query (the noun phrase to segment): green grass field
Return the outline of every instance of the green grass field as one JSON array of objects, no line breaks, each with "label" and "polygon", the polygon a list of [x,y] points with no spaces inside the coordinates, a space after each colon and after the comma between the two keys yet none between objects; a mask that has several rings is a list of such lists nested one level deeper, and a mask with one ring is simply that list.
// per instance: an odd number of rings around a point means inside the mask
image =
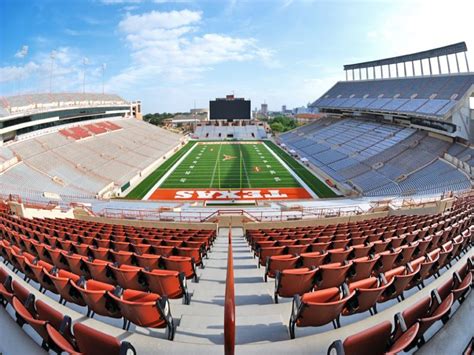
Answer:
[{"label": "green grass field", "polygon": [[299,183],[290,173],[271,153],[264,145],[259,143],[241,144],[215,143],[217,144],[198,144],[163,183],[159,188],[204,188],[227,189],[252,188],[291,187],[300,187]]},{"label": "green grass field", "polygon": [[304,166],[299,163],[292,157],[274,143],[270,141],[265,141],[265,143],[302,179],[319,197],[328,198],[339,197],[336,193]]},{"label": "green grass field", "polygon": [[191,141],[172,156],[156,169],[139,184],[131,191],[127,194],[126,198],[131,199],[142,199],[147,193],[166,172],[168,170],[190,149],[197,143],[195,141]]},{"label": "green grass field", "polygon": [[155,185],[187,152],[192,150],[179,164],[175,169],[160,185],[159,189],[219,189],[223,190],[257,188],[300,188],[301,186],[297,179],[286,169],[269,149],[270,149],[293,170],[304,183],[308,186],[320,197],[336,197],[337,195],[307,169],[273,143],[269,141],[261,142],[241,142],[237,143],[219,142],[198,142],[192,141],[176,153],[155,170],[129,193],[126,198],[133,199],[142,199]]}]

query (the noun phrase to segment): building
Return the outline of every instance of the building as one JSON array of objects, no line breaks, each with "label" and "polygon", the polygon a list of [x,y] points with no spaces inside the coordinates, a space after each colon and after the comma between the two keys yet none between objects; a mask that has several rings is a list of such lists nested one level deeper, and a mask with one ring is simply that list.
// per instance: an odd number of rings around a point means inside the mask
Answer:
[{"label": "building", "polygon": [[85,93],[45,93],[43,94],[25,94],[0,98],[0,144],[16,139],[20,135],[61,125],[98,119],[120,117],[132,117],[141,118],[141,101],[130,103],[117,95],[111,94]]}]

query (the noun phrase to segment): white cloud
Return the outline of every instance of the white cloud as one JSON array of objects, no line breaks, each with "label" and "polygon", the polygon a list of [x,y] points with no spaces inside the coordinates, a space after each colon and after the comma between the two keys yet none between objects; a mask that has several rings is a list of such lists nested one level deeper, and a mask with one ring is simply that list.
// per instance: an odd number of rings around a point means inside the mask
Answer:
[{"label": "white cloud", "polygon": [[[84,56],[78,49],[69,47],[59,47],[52,51],[42,52],[35,54],[28,63],[20,66],[8,66],[0,67],[0,81],[2,88],[6,88],[6,94],[11,93],[15,87],[14,83],[21,81],[28,84],[23,89],[28,92],[48,92],[52,69],[53,77],[53,91],[77,91],[82,90],[82,83],[84,66],[83,61]],[[88,61],[86,68],[86,91],[101,91],[101,85],[102,63],[97,63],[93,61]],[[54,53],[54,62],[51,57],[52,53]]]},{"label": "white cloud", "polygon": [[129,33],[140,33],[144,31],[148,31],[158,29],[169,29],[176,28],[198,22],[201,19],[202,13],[188,10],[184,10],[180,11],[162,12],[157,11],[153,11],[140,15],[135,15],[127,14],[125,18],[119,24],[119,28],[122,32]]},{"label": "white cloud", "polygon": [[259,47],[257,41],[253,38],[239,38],[222,34],[212,33],[196,34],[201,31],[199,26],[202,21],[202,12],[187,10],[165,12],[155,11],[136,15],[126,14],[118,26],[119,31],[123,34],[127,44],[131,50],[132,64],[120,73],[111,79],[108,86],[115,89],[120,88],[127,89],[139,83],[141,86],[154,85],[158,82],[167,81],[190,81],[201,77],[204,72],[211,70],[213,65],[226,62],[240,62],[254,60],[259,60],[269,66],[274,66],[278,63],[272,59],[274,53],[268,49]]},{"label": "white cloud", "polygon": [[25,57],[28,53],[29,48],[28,45],[23,45],[22,47],[15,55],[16,58],[21,58],[21,59]]}]

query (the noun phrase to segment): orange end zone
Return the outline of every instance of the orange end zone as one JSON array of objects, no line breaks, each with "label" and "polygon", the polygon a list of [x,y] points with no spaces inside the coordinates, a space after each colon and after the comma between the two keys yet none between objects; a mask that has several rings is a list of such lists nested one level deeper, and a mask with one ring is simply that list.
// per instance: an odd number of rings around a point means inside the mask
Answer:
[{"label": "orange end zone", "polygon": [[263,200],[275,200],[298,199],[311,199],[312,197],[305,188],[299,188],[277,188],[269,189],[265,188],[257,189],[227,190],[203,189],[165,189],[157,188],[147,200]]}]

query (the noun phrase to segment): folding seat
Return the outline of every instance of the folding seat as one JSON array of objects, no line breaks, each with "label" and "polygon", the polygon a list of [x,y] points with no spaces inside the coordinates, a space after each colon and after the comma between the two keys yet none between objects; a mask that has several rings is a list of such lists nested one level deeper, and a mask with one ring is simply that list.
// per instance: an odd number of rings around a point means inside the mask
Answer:
[{"label": "folding seat", "polygon": [[314,252],[323,252],[327,251],[330,247],[331,242],[318,242],[314,243],[311,243],[311,251]]},{"label": "folding seat", "polygon": [[316,274],[316,289],[322,289],[334,287],[338,287],[345,282],[348,275],[349,271],[352,266],[352,262],[347,262],[342,263],[334,263],[326,264],[319,266],[318,271]]},{"label": "folding seat", "polygon": [[93,245],[94,241],[94,237],[87,237],[83,235],[81,236],[79,236],[78,240],[79,242],[84,244]]},{"label": "folding seat", "polygon": [[111,240],[108,239],[94,238],[92,244],[90,244],[96,247],[101,248],[111,249]]},{"label": "folding seat", "polygon": [[417,234],[419,233],[408,233],[404,235],[403,234],[404,239],[404,243],[402,244],[409,244],[416,240],[417,238]]},{"label": "folding seat", "polygon": [[391,299],[396,298],[400,301],[405,299],[403,293],[408,287],[411,281],[420,270],[422,265],[419,265],[417,269],[413,270],[410,264],[405,265],[407,266],[400,266],[384,273],[384,275],[389,283],[394,278],[393,284],[380,296],[379,301],[380,303],[385,302]]},{"label": "folding seat", "polygon": [[162,245],[156,246],[158,245],[153,245],[154,254],[167,257],[173,255],[175,248],[176,247],[170,246],[166,246]]},{"label": "folding seat", "polygon": [[84,275],[82,274],[87,275],[86,271],[87,271],[83,264],[84,264],[82,260],[87,258],[83,256],[78,254],[70,253],[64,253],[63,255],[68,265],[68,270],[69,270],[73,273],[79,276]]},{"label": "folding seat", "polygon": [[469,267],[468,262],[457,271],[453,275],[453,282],[452,291],[455,301],[458,300],[461,304],[469,293],[470,287],[473,283],[473,274],[469,271]]},{"label": "folding seat", "polygon": [[109,254],[110,249],[109,248],[105,248],[99,247],[89,246],[89,252],[91,256],[95,259],[97,259],[107,261],[111,260],[111,258]]},{"label": "folding seat", "polygon": [[318,269],[301,268],[297,269],[285,269],[281,271],[277,271],[275,275],[275,284],[274,299],[275,303],[278,303],[278,296],[283,297],[293,297],[295,294],[302,295],[307,292],[311,291],[314,287],[315,281],[315,276]]},{"label": "folding seat", "polygon": [[289,326],[291,340],[295,338],[295,326],[301,327],[312,326],[321,326],[333,321],[334,328],[340,327],[339,318],[344,305],[353,295],[353,293],[348,293],[347,287],[343,287],[342,291],[336,287],[332,287],[327,289],[306,293],[302,297],[295,295],[293,300]]},{"label": "folding seat", "polygon": [[382,272],[382,273],[392,269],[394,265],[396,260],[401,253],[401,250],[395,250],[391,249],[393,250],[388,250],[379,253],[380,257],[379,261],[380,261],[376,267],[377,272]]},{"label": "folding seat", "polygon": [[6,303],[11,303],[13,297],[12,278],[4,269],[0,267],[0,305],[1,303],[4,307],[8,304]]},{"label": "folding seat", "polygon": [[278,241],[274,240],[259,240],[261,241],[256,241],[254,245],[253,246],[253,250],[255,251],[255,255],[257,256],[260,255],[260,250],[263,248],[269,248],[278,246]]},{"label": "folding seat", "polygon": [[351,241],[350,239],[344,239],[342,240],[333,240],[329,249],[343,249],[347,247]]},{"label": "folding seat", "polygon": [[375,253],[376,254],[387,250],[390,240],[379,240],[373,242],[373,253]]},{"label": "folding seat", "polygon": [[118,251],[110,250],[110,256],[112,261],[120,265],[124,264],[127,265],[132,265],[132,260],[133,254],[132,252],[124,251]]},{"label": "folding seat", "polygon": [[55,293],[55,289],[54,285],[50,279],[44,280],[45,277],[44,270],[51,271],[55,267],[51,264],[36,258],[31,262],[27,259],[25,259],[26,267],[28,267],[31,271],[34,276],[33,280],[40,284],[40,292],[43,292],[45,289]]},{"label": "folding seat", "polygon": [[450,309],[453,302],[453,297],[451,293],[444,299],[441,298],[436,289],[431,292],[431,297],[427,296],[411,306],[404,310],[401,314],[397,314],[399,321],[396,321],[394,336],[395,337],[401,333],[403,328],[410,330],[412,328],[416,329],[416,335],[413,341],[404,350],[408,350],[418,343],[420,346],[424,344],[425,340],[423,335],[436,321],[441,320],[446,323],[449,316]]},{"label": "folding seat", "polygon": [[60,349],[54,341],[49,336],[46,328],[48,325],[61,333],[64,338],[71,342],[72,342],[74,338],[71,332],[71,319],[40,300],[35,301],[35,297],[31,294],[25,304],[21,302],[18,298],[14,297],[12,301],[12,305],[16,312],[17,318],[17,323],[21,326],[27,322],[43,339],[42,345],[43,349],[47,350],[51,349],[57,351]]},{"label": "folding seat", "polygon": [[131,250],[132,250],[137,254],[151,254],[152,252],[152,246],[149,244],[137,244],[131,243],[130,246]]},{"label": "folding seat", "polygon": [[73,245],[73,242],[69,240],[62,239],[58,239],[59,247],[62,250],[67,252],[70,251]]},{"label": "folding seat", "polygon": [[57,292],[60,296],[60,304],[66,305],[67,302],[71,302],[76,304],[80,306],[84,306],[86,305],[80,294],[73,288],[72,283],[75,282],[79,282],[80,276],[65,270],[58,270],[54,267],[49,273],[46,269],[44,272],[51,280],[55,287]]},{"label": "folding seat", "polygon": [[301,253],[300,256],[302,262],[302,266],[305,267],[309,268],[313,267],[317,267],[325,263],[326,259],[327,261],[328,253],[326,252],[310,252],[306,253]]},{"label": "folding seat", "polygon": [[272,256],[267,259],[265,274],[264,279],[267,283],[267,277],[274,278],[277,271],[280,271],[288,269],[292,269],[296,268],[300,258],[298,256],[294,256],[290,254],[286,254],[282,255],[278,255]]},{"label": "folding seat", "polygon": [[281,255],[286,254],[286,247],[284,246],[277,246],[273,247],[261,248],[259,251],[259,262],[258,267],[267,265],[266,264],[267,260],[268,257],[276,255]]},{"label": "folding seat", "polygon": [[291,245],[287,246],[287,253],[290,254],[295,255],[299,255],[308,251],[310,247],[310,245],[308,244],[293,244],[295,245]]},{"label": "folding seat", "polygon": [[24,271],[25,261],[24,263],[25,256],[21,249],[14,245],[6,249],[7,252],[9,256],[9,259],[13,267],[13,271],[16,272],[18,270],[24,273]]},{"label": "folding seat", "polygon": [[401,246],[401,248],[400,246],[401,252],[395,261],[395,266],[399,266],[404,265],[410,261],[415,250],[418,245],[418,241],[410,244]]},{"label": "folding seat", "polygon": [[124,242],[114,241],[110,243],[110,248],[117,252],[121,251],[128,252],[130,251],[130,243],[128,242]]},{"label": "folding seat", "polygon": [[365,355],[367,354],[376,355],[395,354],[401,351],[409,345],[413,340],[416,333],[412,334],[408,333],[404,336],[400,336],[397,341],[393,342],[391,334],[392,325],[390,321],[385,321],[348,337],[344,341],[338,340],[334,341],[329,347],[327,353],[329,355]]},{"label": "folding seat", "polygon": [[[190,247],[193,245],[195,246],[193,247],[197,247],[198,246],[194,243],[201,243],[201,246],[205,248],[206,251],[209,251],[211,248],[211,241],[206,237],[200,237],[194,236],[187,242],[187,246]],[[191,243],[193,244],[189,244],[190,243]]]},{"label": "folding seat", "polygon": [[428,237],[418,241],[418,245],[415,250],[412,256],[413,257],[419,257],[426,254],[428,247],[431,242],[432,238],[430,237]]},{"label": "folding seat", "polygon": [[314,242],[314,239],[312,238],[301,238],[297,240],[300,245],[308,245]]},{"label": "folding seat", "polygon": [[106,283],[114,285],[115,283],[112,273],[108,266],[110,262],[98,259],[84,259],[83,262],[88,274],[92,279]]},{"label": "folding seat", "polygon": [[390,247],[396,249],[400,247],[404,242],[405,241],[405,237],[403,236],[397,236],[399,237],[394,237],[390,239]]},{"label": "folding seat", "polygon": [[346,247],[344,248],[328,249],[329,258],[329,262],[333,263],[346,261],[348,259],[352,258],[353,254],[353,247]]},{"label": "folding seat", "polygon": [[141,272],[142,269],[138,267],[124,264],[119,266],[115,264],[109,264],[109,267],[112,272],[113,277],[116,281],[118,285],[125,289],[130,289],[143,291],[147,291],[148,289],[144,275]]},{"label": "folding seat", "polygon": [[120,309],[114,300],[109,296],[108,292],[114,292],[115,287],[109,284],[91,279],[86,281],[83,277],[76,282],[73,282],[72,285],[81,296],[84,301],[87,305],[89,310],[87,316],[92,317],[96,314],[114,318],[121,318],[122,316]]},{"label": "folding seat", "polygon": [[61,351],[69,353],[115,355],[124,354],[135,355],[136,351],[130,343],[126,341],[121,342],[116,338],[101,332],[93,328],[87,326],[81,323],[75,323],[73,327],[75,340],[75,345],[70,343],[67,339],[63,337],[61,333],[49,325],[47,325],[48,334],[51,340],[56,343]]},{"label": "folding seat", "polygon": [[367,256],[355,259],[352,259],[352,268],[349,274],[349,281],[352,282],[360,280],[367,278],[371,275],[374,268],[380,257],[379,255],[375,256],[371,255],[372,256]]},{"label": "folding seat", "polygon": [[85,244],[74,243],[72,246],[71,250],[75,253],[86,257],[90,255],[92,256],[92,252],[91,254],[89,250],[89,245]]},{"label": "folding seat", "polygon": [[463,246],[464,239],[462,235],[459,235],[452,239],[453,245],[453,249],[450,256],[450,259],[459,259]]},{"label": "folding seat", "polygon": [[181,240],[164,239],[162,242],[163,245],[167,246],[180,247],[184,242]]},{"label": "folding seat", "polygon": [[42,243],[34,243],[32,242],[35,249],[36,249],[36,253],[33,253],[36,255],[42,260],[52,264],[52,260],[50,255],[46,248],[46,244]]},{"label": "folding seat", "polygon": [[362,244],[354,245],[353,248],[353,254],[354,258],[366,257],[367,256],[372,252],[374,243],[365,243],[367,244]]},{"label": "folding seat", "polygon": [[201,266],[201,268],[204,268],[204,266],[202,258],[202,250],[197,248],[177,247],[176,250],[178,256],[188,257],[192,258],[197,266]]},{"label": "folding seat", "polygon": [[432,270],[440,254],[437,254],[435,258],[431,259],[430,255],[425,256],[421,256],[418,258],[410,262],[411,268],[414,270],[420,266],[420,270],[412,279],[408,285],[406,289],[410,289],[416,286],[420,289],[424,287],[424,280],[428,278],[432,275]]},{"label": "folding seat", "polygon": [[436,264],[436,274],[439,278],[440,274],[439,271],[446,266],[450,266],[450,257],[452,253],[453,249],[453,244],[451,241],[442,245],[440,249],[438,262]]},{"label": "folding seat", "polygon": [[66,259],[63,254],[65,252],[58,248],[52,249],[48,247],[46,247],[51,257],[53,265],[60,269],[64,269],[69,270],[69,266]]},{"label": "folding seat", "polygon": [[128,324],[125,328],[128,330],[131,322],[139,326],[153,328],[167,328],[167,336],[169,340],[173,340],[175,329],[173,319],[171,315],[168,298],[153,293],[149,293],[133,290],[123,290],[117,289],[113,292],[109,292],[109,295],[116,301],[119,306],[124,318],[128,320]]},{"label": "folding seat", "polygon": [[134,258],[137,262],[138,266],[148,270],[158,269],[159,268],[160,260],[161,259],[160,255],[148,254],[134,254]]},{"label": "folding seat", "polygon": [[190,304],[190,296],[187,289],[187,282],[184,273],[172,270],[154,269],[156,270],[148,271],[144,270],[143,273],[146,279],[149,291],[172,299],[174,299],[183,297],[183,304]]},{"label": "folding seat", "polygon": [[294,245],[298,242],[297,241],[296,239],[284,239],[286,240],[281,240],[277,242],[278,244],[278,246],[287,246]]},{"label": "folding seat", "polygon": [[352,297],[348,301],[343,308],[342,315],[345,316],[351,315],[357,313],[362,313],[368,310],[372,316],[377,313],[377,302],[381,294],[387,290],[391,286],[394,281],[394,279],[387,281],[381,273],[378,277],[371,277],[349,283],[348,287],[350,293],[354,293]]},{"label": "folding seat", "polygon": [[173,256],[163,257],[161,259],[165,269],[169,270],[173,270],[184,273],[187,279],[194,278],[195,282],[198,282],[198,279],[196,271],[196,267],[194,262],[191,257]]}]

